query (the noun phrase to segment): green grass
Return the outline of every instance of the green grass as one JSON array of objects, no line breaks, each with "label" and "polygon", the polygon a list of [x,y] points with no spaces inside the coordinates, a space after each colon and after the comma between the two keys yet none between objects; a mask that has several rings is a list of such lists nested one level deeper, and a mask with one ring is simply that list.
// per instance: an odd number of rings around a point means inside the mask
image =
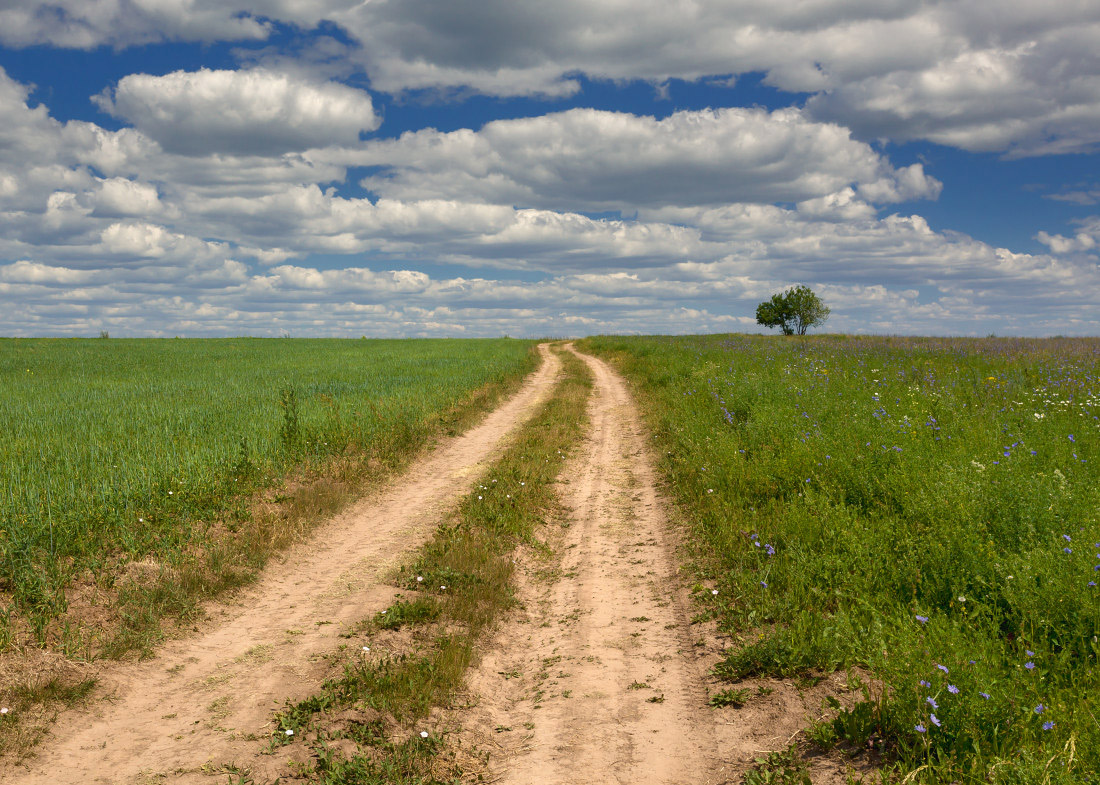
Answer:
[{"label": "green grass", "polygon": [[[522,542],[538,548],[537,529],[556,513],[553,485],[565,458],[581,437],[590,382],[586,367],[571,355],[562,355],[566,371],[550,399],[483,478],[463,499],[458,509],[396,579],[403,594],[384,612],[365,620],[353,648],[359,650],[381,632],[404,628],[412,631],[413,641],[407,653],[380,657],[359,653],[347,657],[338,675],[328,680],[314,697],[288,705],[276,715],[272,744],[306,744],[305,778],[326,785],[381,783],[429,783],[459,781],[461,767],[447,757],[446,728],[428,723],[433,707],[450,705],[463,682],[465,669],[476,660],[475,643],[512,602],[513,550]],[[342,738],[354,740],[359,753],[345,756],[332,751],[332,741]],[[349,724],[338,719],[356,711],[361,719]]]},{"label": "green grass", "polygon": [[913,773],[912,782],[1098,782],[1100,751],[1097,657],[1100,642],[1100,476],[1100,340],[903,339],[826,336],[792,339],[747,336],[589,338],[582,347],[610,358],[630,378],[654,432],[667,484],[690,528],[700,576],[719,592],[698,592],[725,629],[741,639],[717,670],[731,681],[757,675],[805,675],[861,664],[874,676],[861,702],[812,735],[866,750],[869,740],[899,774]]},{"label": "green grass", "polygon": [[[250,580],[269,552],[266,543],[285,541],[289,522],[336,506],[347,490],[341,485],[393,471],[435,436],[461,428],[536,365],[531,342],[507,340],[429,340],[405,341],[272,339],[178,340],[94,340],[0,339],[0,466],[0,651],[24,638],[88,655],[147,648],[139,632],[155,626],[158,617],[190,613],[196,600]],[[90,651],[65,618],[74,579],[119,600],[122,633]],[[295,513],[256,522],[250,504],[263,489],[277,489],[272,499]],[[128,561],[149,564],[153,578],[118,582]],[[321,468],[330,473],[339,465],[339,482],[313,482]],[[308,480],[308,488],[280,488],[290,474]]]}]

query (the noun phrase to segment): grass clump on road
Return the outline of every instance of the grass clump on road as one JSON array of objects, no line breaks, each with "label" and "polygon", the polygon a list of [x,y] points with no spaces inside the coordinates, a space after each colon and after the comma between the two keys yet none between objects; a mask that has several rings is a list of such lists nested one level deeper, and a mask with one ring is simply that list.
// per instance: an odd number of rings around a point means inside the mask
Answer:
[{"label": "grass clump on road", "polygon": [[717,670],[732,681],[756,675],[793,675],[863,665],[873,676],[860,702],[811,732],[815,738],[867,749],[869,741],[908,782],[1093,782],[1100,768],[1099,677],[1100,621],[1100,341],[1089,339],[916,339],[827,336],[788,340],[744,335],[671,338],[593,338],[583,347],[609,358],[631,380],[656,434],[667,484],[689,524],[701,571],[718,589],[704,595],[724,629],[742,639]]},{"label": "grass clump on road", "polygon": [[[457,765],[444,754],[446,728],[430,724],[433,708],[447,707],[463,683],[466,668],[475,660],[475,643],[512,602],[513,551],[519,543],[532,543],[536,529],[554,514],[556,503],[552,486],[570,449],[580,440],[591,381],[584,363],[571,354],[561,353],[565,371],[548,402],[527,425],[412,562],[401,570],[397,582],[403,593],[393,605],[364,622],[355,647],[361,649],[344,662],[338,675],[326,682],[318,695],[288,706],[276,716],[275,744],[301,744],[308,762],[300,778],[329,785],[348,783],[448,783],[458,776]],[[374,636],[397,627],[410,635],[403,652],[379,655]],[[334,750],[349,739],[357,749],[349,755]],[[358,719],[345,722],[350,711]]]}]

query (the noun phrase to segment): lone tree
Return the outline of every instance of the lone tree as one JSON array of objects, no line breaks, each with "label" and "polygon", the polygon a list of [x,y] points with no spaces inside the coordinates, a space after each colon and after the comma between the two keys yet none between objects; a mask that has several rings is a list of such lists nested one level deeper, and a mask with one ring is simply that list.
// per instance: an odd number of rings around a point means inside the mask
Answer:
[{"label": "lone tree", "polygon": [[805,335],[808,328],[823,325],[832,311],[806,286],[798,285],[781,294],[774,294],[770,299],[759,304],[756,313],[756,322],[770,328],[779,326],[784,335]]}]

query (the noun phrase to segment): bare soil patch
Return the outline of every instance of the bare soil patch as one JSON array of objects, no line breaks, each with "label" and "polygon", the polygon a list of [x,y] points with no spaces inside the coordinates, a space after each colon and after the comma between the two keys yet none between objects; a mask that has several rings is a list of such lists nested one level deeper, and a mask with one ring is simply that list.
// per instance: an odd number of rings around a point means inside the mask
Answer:
[{"label": "bare soil patch", "polygon": [[[396,590],[385,584],[383,576],[423,542],[446,511],[486,467],[509,434],[534,412],[552,388],[561,362],[543,346],[543,364],[516,395],[464,435],[447,441],[387,486],[349,508],[266,570],[262,579],[228,603],[208,607],[208,619],[192,637],[167,643],[153,659],[135,664],[112,663],[98,666],[95,675],[101,685],[88,709],[70,711],[60,719],[34,757],[2,774],[5,783],[174,783],[223,782],[228,772],[252,769],[272,732],[271,714],[287,700],[301,699],[313,693],[328,671],[327,658],[342,647],[358,645],[347,636],[361,619],[388,606]],[[285,764],[268,755],[269,771]]]}]

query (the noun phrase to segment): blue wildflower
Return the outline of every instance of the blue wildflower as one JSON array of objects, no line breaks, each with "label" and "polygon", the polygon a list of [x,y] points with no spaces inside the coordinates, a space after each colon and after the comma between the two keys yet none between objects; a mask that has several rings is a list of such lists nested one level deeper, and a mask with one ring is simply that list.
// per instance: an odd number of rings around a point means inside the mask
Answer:
[{"label": "blue wildflower", "polygon": [[927,733],[927,728],[922,724],[918,723],[914,728],[916,732],[921,733]]},{"label": "blue wildflower", "polygon": [[938,708],[938,703],[930,696],[926,697],[926,701],[934,710]]},{"label": "blue wildflower", "polygon": [[935,726],[940,727],[941,727],[941,723],[935,715],[936,714],[930,714],[930,720]]},{"label": "blue wildflower", "polygon": [[945,666],[941,664],[937,664],[936,667],[942,671],[943,673],[948,674],[949,672],[948,668]]},{"label": "blue wildflower", "polygon": [[1063,538],[1068,542],[1072,540],[1071,539],[1070,535],[1066,534],[1062,534]]},{"label": "blue wildflower", "polygon": [[959,688],[954,685],[948,684],[947,687],[948,691],[952,694],[958,694],[959,692]]},{"label": "blue wildflower", "polygon": [[988,700],[992,697],[987,693],[983,692],[979,692],[979,695],[985,699]]},{"label": "blue wildflower", "polygon": [[923,679],[919,681],[920,686],[927,688],[930,688],[932,685],[928,682],[927,681]]},{"label": "blue wildflower", "polygon": [[1030,661],[1026,663],[1025,663],[1024,667],[1029,670],[1034,670],[1035,666],[1034,662]]},{"label": "blue wildflower", "polygon": [[1071,554],[1072,553],[1072,549],[1068,547],[1064,547],[1066,548],[1063,548],[1063,552],[1067,554]]},{"label": "blue wildflower", "polygon": [[928,617],[917,614],[914,618],[923,624],[924,624],[928,622]]},{"label": "blue wildflower", "polygon": [[1040,714],[1044,712],[1046,708],[1043,704],[1039,703],[1035,708],[1034,711],[1036,714]]},{"label": "blue wildflower", "polygon": [[1048,721],[1043,723],[1042,728],[1045,731],[1049,731],[1055,727],[1055,723],[1052,721]]}]

